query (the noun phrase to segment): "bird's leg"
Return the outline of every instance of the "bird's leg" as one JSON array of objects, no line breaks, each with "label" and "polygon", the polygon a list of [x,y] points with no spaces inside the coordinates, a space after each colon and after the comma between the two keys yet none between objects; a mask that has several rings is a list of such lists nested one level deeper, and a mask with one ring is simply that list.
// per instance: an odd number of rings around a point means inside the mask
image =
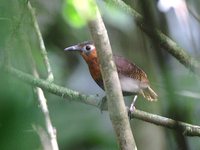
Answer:
[{"label": "bird's leg", "polygon": [[133,112],[135,108],[134,104],[135,105],[136,100],[138,96],[136,95],[135,95],[133,100],[130,106],[129,110],[132,112]]},{"label": "bird's leg", "polygon": [[131,120],[131,114],[135,109],[135,105],[134,107],[137,97],[139,96],[135,95],[131,104],[128,111],[128,115],[130,120]]},{"label": "bird's leg", "polygon": [[131,118],[131,114],[135,109],[135,105],[134,107],[137,97],[139,96],[135,95],[129,109],[128,114],[130,120]]}]

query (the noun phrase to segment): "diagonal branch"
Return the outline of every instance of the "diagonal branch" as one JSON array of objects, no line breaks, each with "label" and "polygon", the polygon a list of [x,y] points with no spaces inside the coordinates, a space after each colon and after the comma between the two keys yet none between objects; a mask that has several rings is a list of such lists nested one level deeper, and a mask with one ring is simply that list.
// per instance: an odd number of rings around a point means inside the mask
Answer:
[{"label": "diagonal branch", "polygon": [[170,129],[177,129],[177,131],[181,132],[183,135],[188,136],[200,136],[200,126],[197,126],[182,122],[178,121],[168,118],[153,114],[139,110],[133,110],[135,111],[131,114],[131,118],[135,118],[148,122],[152,123],[157,125],[166,127]]},{"label": "diagonal branch", "polygon": [[[71,100],[78,102],[79,102],[99,108],[99,101],[101,100],[100,97],[91,95],[84,95],[72,90],[62,87],[44,80],[33,77],[33,76],[26,73],[20,71],[11,67],[5,67],[4,70],[14,77],[19,79],[33,86],[36,86],[42,88],[42,89],[66,99]],[[200,126],[193,125],[186,123],[174,120],[168,118],[138,110],[137,110],[132,113],[131,118],[135,118],[148,122],[165,127],[176,130],[178,128],[180,133],[181,132],[186,136],[199,136],[200,138]]]},{"label": "diagonal branch", "polygon": [[117,7],[123,10],[129,14],[131,14],[134,18],[138,27],[151,38],[156,41],[161,48],[165,50],[173,56],[182,64],[187,68],[196,73],[199,75],[200,75],[200,62],[193,58],[182,48],[175,42],[174,41],[159,30],[155,28],[153,28],[147,24],[146,24],[144,19],[142,15],[140,14],[135,10],[129,6],[124,2],[121,0],[114,0],[108,1],[110,0],[105,0],[107,3],[111,3]]},{"label": "diagonal branch", "polygon": [[[40,104],[42,112],[43,112],[45,120],[45,123],[48,135],[48,138],[47,138],[50,144],[49,146],[51,150],[57,150],[59,149],[58,146],[56,134],[56,129],[53,127],[52,122],[50,118],[48,107],[46,101],[47,103],[47,100],[42,89],[38,87],[35,87],[35,92],[37,96],[37,98]],[[34,11],[32,7],[30,2],[28,2],[28,10],[30,11],[32,19],[37,35],[40,42],[40,49],[45,63],[47,68],[48,74],[48,78],[49,80],[53,80],[53,76],[50,65],[48,59],[47,54],[43,41],[39,28],[37,21],[35,17]],[[29,56],[31,60],[31,64],[32,72],[34,77],[39,78],[39,74],[36,68],[36,66],[32,56],[31,50],[29,48]],[[43,145],[44,149],[47,145]],[[43,144],[45,144],[44,141]],[[40,136],[41,138],[41,135]]]},{"label": "diagonal branch", "polygon": [[46,67],[48,76],[47,75],[47,80],[52,82],[54,79],[53,73],[51,67],[49,60],[47,56],[47,52],[45,46],[42,36],[41,32],[40,31],[39,27],[35,14],[34,10],[31,5],[29,1],[28,3],[28,8],[31,14],[31,18],[33,23],[36,34],[39,41],[40,52],[41,52],[45,66]]},{"label": "diagonal branch", "polygon": [[90,95],[83,95],[78,92],[68,89],[64,87],[62,87],[48,81],[46,81],[42,79],[37,78],[33,76],[18,70],[11,67],[8,67],[4,66],[6,67],[1,69],[5,69],[8,73],[21,80],[31,85],[42,88],[42,89],[66,99],[71,100],[77,101],[83,103],[97,107],[100,100],[100,98],[96,96]]},{"label": "diagonal branch", "polygon": [[108,103],[108,108],[110,119],[112,123],[119,145],[122,150],[137,150],[137,148],[132,131],[130,126],[124,101],[117,71],[113,58],[112,51],[106,29],[100,13],[97,6],[96,7],[96,17],[95,19],[88,22],[88,26],[96,47],[97,49],[97,55],[99,60],[101,72],[103,78],[107,101]]}]

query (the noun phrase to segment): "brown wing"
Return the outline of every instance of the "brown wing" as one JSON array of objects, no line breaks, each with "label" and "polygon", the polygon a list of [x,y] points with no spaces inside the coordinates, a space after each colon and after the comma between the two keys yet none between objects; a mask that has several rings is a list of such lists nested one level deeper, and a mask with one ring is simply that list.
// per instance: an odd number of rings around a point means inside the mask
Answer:
[{"label": "brown wing", "polygon": [[146,73],[136,65],[133,63],[122,57],[118,56],[115,55],[114,58],[115,63],[117,67],[118,74],[121,75],[119,74],[126,76],[140,81],[146,83],[148,83],[148,81]]}]

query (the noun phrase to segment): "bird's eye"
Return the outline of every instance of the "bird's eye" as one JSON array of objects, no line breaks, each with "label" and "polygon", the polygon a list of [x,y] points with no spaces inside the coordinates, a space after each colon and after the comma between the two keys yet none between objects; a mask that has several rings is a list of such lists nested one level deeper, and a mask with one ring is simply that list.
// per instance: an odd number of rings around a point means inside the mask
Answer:
[{"label": "bird's eye", "polygon": [[84,48],[88,51],[92,50],[91,49],[91,46],[88,45]]}]

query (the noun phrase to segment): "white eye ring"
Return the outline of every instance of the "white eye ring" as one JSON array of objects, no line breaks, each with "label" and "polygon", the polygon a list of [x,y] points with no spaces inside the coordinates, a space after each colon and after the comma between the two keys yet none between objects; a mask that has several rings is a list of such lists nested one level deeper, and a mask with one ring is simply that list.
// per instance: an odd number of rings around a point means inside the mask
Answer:
[{"label": "white eye ring", "polygon": [[94,49],[94,46],[92,45],[87,45],[84,47],[85,51],[90,51]]}]

